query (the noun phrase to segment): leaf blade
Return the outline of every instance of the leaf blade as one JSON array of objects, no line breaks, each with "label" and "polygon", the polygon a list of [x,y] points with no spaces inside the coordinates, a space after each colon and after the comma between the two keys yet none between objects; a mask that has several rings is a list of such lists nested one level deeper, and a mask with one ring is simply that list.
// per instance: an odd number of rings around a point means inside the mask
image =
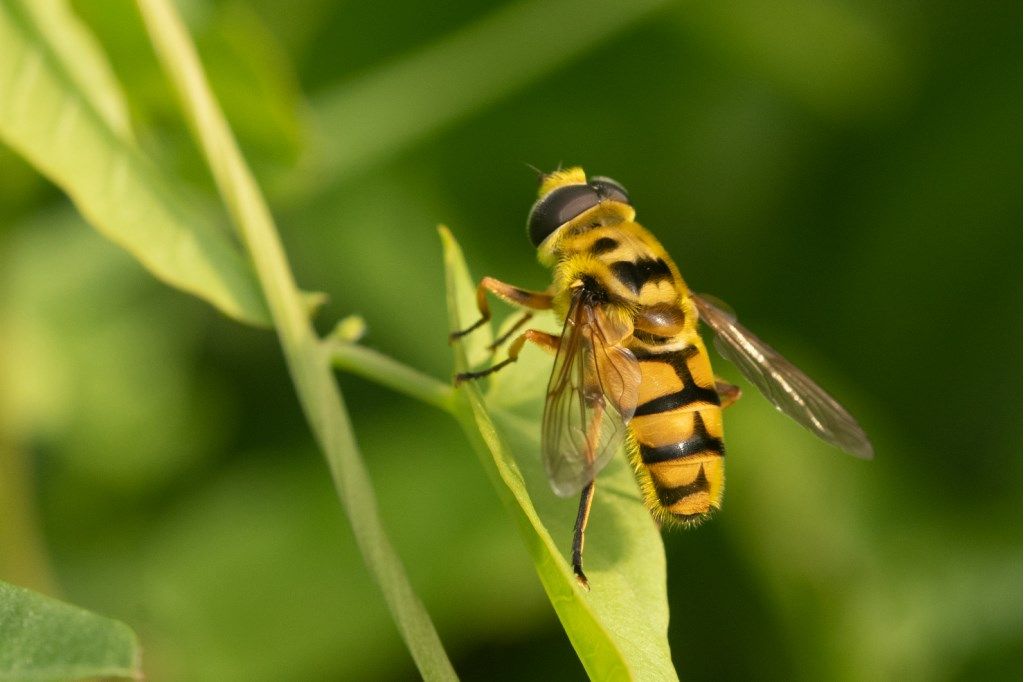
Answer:
[{"label": "leaf blade", "polygon": [[135,633],[125,624],[11,584],[0,581],[0,680],[56,680],[98,677],[142,678],[141,650]]},{"label": "leaf blade", "polygon": [[269,318],[249,262],[214,217],[181,187],[155,167],[128,141],[110,128],[92,104],[100,95],[86,95],[62,66],[69,56],[58,57],[48,41],[55,38],[33,24],[30,13],[18,10],[16,2],[0,7],[0,138],[67,193],[88,222],[99,232],[129,252],[158,279],[208,301],[233,319],[265,327]]},{"label": "leaf blade", "polygon": [[12,3],[11,8],[16,11],[20,10],[26,19],[22,24],[36,29],[36,38],[51,47],[53,56],[75,87],[88,101],[110,129],[123,139],[131,139],[131,132],[128,105],[120,86],[98,43],[63,0],[38,0],[30,3]]}]

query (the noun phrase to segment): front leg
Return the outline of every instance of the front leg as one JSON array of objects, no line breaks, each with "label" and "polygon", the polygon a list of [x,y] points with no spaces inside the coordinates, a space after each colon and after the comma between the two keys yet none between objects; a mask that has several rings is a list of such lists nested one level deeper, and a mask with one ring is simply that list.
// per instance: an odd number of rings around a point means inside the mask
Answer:
[{"label": "front leg", "polygon": [[553,354],[557,352],[561,341],[559,336],[533,329],[529,329],[519,336],[509,345],[508,358],[487,369],[474,372],[468,372],[457,374],[454,381],[456,386],[467,380],[474,380],[491,374],[516,361],[525,343],[529,341],[537,345],[543,349]]},{"label": "front leg", "polygon": [[534,292],[505,283],[490,277],[484,277],[480,282],[477,288],[477,305],[482,317],[469,327],[463,330],[452,332],[448,340],[452,342],[480,327],[491,319],[491,314],[487,298],[488,291],[511,304],[534,310],[545,310],[551,308],[553,297],[549,294],[541,292]]}]

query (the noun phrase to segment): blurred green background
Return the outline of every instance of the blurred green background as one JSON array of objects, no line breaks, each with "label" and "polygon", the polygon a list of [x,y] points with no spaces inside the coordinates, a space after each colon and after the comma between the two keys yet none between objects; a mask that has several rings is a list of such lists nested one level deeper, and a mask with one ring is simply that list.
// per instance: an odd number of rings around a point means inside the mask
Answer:
[{"label": "blurred green background", "polygon": [[[779,415],[752,391],[728,413],[729,483],[723,513],[697,530],[666,534],[673,656],[682,679],[1019,679],[1021,655],[1021,137],[1020,4],[813,0],[592,3],[583,0],[372,4],[315,0],[203,1],[180,2],[219,97],[271,201],[300,285],[332,296],[319,320],[324,331],[341,315],[361,312],[370,327],[366,343],[441,378],[450,374],[437,222],[452,226],[477,276],[488,274],[535,289],[548,283],[523,232],[536,181],[526,162],[547,170],[562,162],[614,177],[630,189],[639,219],[662,239],[693,288],[727,299],[749,325],[843,400],[872,436],[878,457],[870,464],[839,456]],[[0,576],[129,622],[143,637],[147,674],[153,680],[412,679],[417,674],[366,572],[300,412],[274,336],[227,321],[207,305],[165,287],[84,224],[64,197],[6,148],[0,150]],[[389,528],[459,673],[468,679],[579,678],[584,674],[481,467],[456,427],[441,414],[352,377],[340,377]],[[73,5],[99,40],[129,96],[138,140],[147,153],[213,199],[213,188],[133,8],[120,0],[83,0]]]}]

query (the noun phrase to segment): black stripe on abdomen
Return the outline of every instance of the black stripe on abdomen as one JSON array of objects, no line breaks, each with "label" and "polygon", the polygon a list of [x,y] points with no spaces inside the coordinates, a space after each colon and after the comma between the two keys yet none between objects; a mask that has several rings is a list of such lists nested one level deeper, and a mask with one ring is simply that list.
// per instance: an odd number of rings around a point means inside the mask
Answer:
[{"label": "black stripe on abdomen", "polygon": [[691,384],[679,391],[652,399],[638,406],[633,416],[642,416],[658,414],[696,403],[705,403],[713,405],[719,405],[720,401],[717,393],[714,389],[701,387]]},{"label": "black stripe on abdomen", "polygon": [[662,506],[669,507],[691,495],[703,492],[710,492],[710,485],[702,464],[696,477],[692,482],[680,486],[669,488],[657,488],[658,499]]},{"label": "black stripe on abdomen", "polygon": [[663,353],[652,353],[637,349],[632,350],[640,362],[664,362],[671,366],[682,383],[682,388],[678,391],[657,397],[640,404],[633,415],[640,416],[658,414],[696,403],[706,403],[712,405],[720,405],[720,399],[716,390],[711,387],[704,387],[697,385],[686,361],[697,353],[697,347],[689,346],[682,350]]},{"label": "black stripe on abdomen", "polygon": [[609,267],[615,277],[635,294],[639,294],[644,285],[649,281],[659,281],[672,278],[671,270],[663,259],[640,258],[636,261],[619,261],[612,263]]},{"label": "black stripe on abdomen", "polygon": [[700,412],[693,412],[693,428],[691,436],[680,442],[656,447],[638,443],[642,462],[646,465],[651,465],[661,462],[670,461],[700,454],[711,454],[724,457],[724,445],[722,439],[709,435],[707,429]]}]

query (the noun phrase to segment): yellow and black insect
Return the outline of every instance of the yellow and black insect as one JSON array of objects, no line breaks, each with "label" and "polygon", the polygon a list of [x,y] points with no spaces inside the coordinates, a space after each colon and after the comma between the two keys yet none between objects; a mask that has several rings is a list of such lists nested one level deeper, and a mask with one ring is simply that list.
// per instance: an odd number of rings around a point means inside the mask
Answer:
[{"label": "yellow and black insect", "polygon": [[[485,370],[457,375],[456,382],[483,377],[515,361],[527,340],[555,354],[542,423],[542,458],[553,489],[563,497],[582,491],[573,539],[572,558],[574,571],[581,584],[588,585],[582,565],[584,534],[595,489],[595,476],[618,450],[624,435],[627,453],[647,507],[660,523],[694,525],[720,507],[724,488],[724,455],[722,410],[741,396],[738,388],[716,379],[696,324],[700,319],[716,333],[716,347],[780,410],[824,440],[859,458],[871,459],[873,451],[867,436],[847,411],[805,375],[746,329],[710,298],[691,293],[671,258],[653,235],[638,224],[626,190],[608,177],[588,178],[580,167],[545,174],[528,222],[528,233],[542,264],[553,268],[553,283],[546,292],[531,292],[485,276],[476,293],[481,319],[470,327],[450,335],[454,341],[490,320],[487,291],[514,305],[533,310],[552,309],[565,323],[560,337],[530,328],[511,342],[507,359]],[[533,315],[528,311],[495,346],[505,341]]]}]

